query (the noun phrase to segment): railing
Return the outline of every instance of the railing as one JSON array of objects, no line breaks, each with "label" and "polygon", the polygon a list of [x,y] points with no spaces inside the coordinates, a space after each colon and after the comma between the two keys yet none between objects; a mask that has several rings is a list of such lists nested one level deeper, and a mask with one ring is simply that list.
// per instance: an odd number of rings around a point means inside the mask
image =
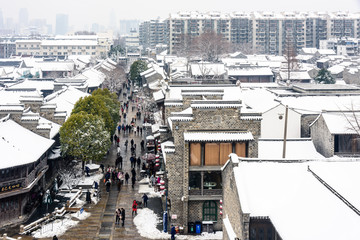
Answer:
[{"label": "railing", "polygon": [[0,239],[3,240],[17,240],[21,239],[21,237],[15,238],[8,237],[6,233],[4,234],[3,235]]},{"label": "railing", "polygon": [[66,206],[60,209],[56,208],[55,209],[54,211],[46,216],[35,221],[25,226],[23,225],[20,226],[20,234],[26,234],[32,231],[41,227],[44,222],[47,222],[58,217],[62,217],[75,202],[78,197],[81,196],[82,192],[82,188],[80,187],[77,191],[75,195],[68,201],[67,200]]}]

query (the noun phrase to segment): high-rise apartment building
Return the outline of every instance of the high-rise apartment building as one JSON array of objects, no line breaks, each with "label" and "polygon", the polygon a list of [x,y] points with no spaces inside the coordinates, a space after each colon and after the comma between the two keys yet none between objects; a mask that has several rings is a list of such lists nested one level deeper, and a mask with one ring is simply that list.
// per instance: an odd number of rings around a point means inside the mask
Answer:
[{"label": "high-rise apartment building", "polygon": [[68,15],[64,14],[58,14],[56,15],[56,19],[55,34],[58,35],[65,35],[68,31]]},{"label": "high-rise apartment building", "polygon": [[169,34],[168,30],[168,22],[167,20],[163,20],[157,19],[158,20],[153,20],[142,22],[139,26],[139,38],[140,44],[144,49],[148,48],[155,49],[156,45],[159,44],[168,44],[168,38]]},{"label": "high-rise apartment building", "polygon": [[[175,53],[177,48],[181,45],[185,35],[189,40],[209,30],[222,35],[223,39],[232,44],[239,45],[243,45],[251,49],[254,53],[265,54],[277,54],[282,55],[290,47],[297,51],[304,47],[314,47],[319,48],[319,41],[331,38],[351,37],[356,38],[360,37],[360,13],[337,12],[335,13],[283,12],[279,13],[269,12],[254,12],[248,13],[236,12],[228,14],[224,14],[217,12],[202,13],[196,12],[180,12],[175,14],[171,14],[168,20],[167,30],[168,42],[170,53]],[[162,42],[154,37],[148,37],[152,35],[156,36],[158,30],[150,24],[156,25],[155,20],[145,22],[140,25],[140,41],[142,45],[151,47]],[[150,38],[153,42],[149,44]]]}]

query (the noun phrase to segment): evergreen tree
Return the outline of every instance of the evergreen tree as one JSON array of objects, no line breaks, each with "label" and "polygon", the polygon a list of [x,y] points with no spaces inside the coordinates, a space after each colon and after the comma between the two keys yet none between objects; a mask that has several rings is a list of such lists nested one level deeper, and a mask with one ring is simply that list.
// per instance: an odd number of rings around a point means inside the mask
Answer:
[{"label": "evergreen tree", "polygon": [[315,76],[315,81],[319,83],[326,84],[334,84],[336,82],[332,75],[331,75],[330,71],[326,70],[328,69],[322,68],[318,73],[316,77]]},{"label": "evergreen tree", "polygon": [[146,62],[145,62],[141,60],[134,61],[130,68],[130,80],[131,80],[138,83],[139,86],[143,85],[142,84],[142,76],[141,78],[140,73],[147,70],[148,69],[147,66]]},{"label": "evergreen tree", "polygon": [[[120,106],[117,96],[115,93],[111,93],[108,89],[96,89],[92,94],[95,98],[99,98],[100,99],[104,102],[107,109],[108,109],[112,119],[113,123],[113,130],[115,129],[119,120],[119,116]],[[111,134],[113,133],[112,131]]]},{"label": "evergreen tree", "polygon": [[106,154],[111,144],[110,139],[110,133],[106,130],[104,122],[100,116],[93,115],[83,112],[78,112],[80,113],[75,113],[70,116],[60,129],[60,136],[61,148],[63,155],[67,156],[71,156],[84,161],[92,160],[97,161],[101,160]]},{"label": "evergreen tree", "polygon": [[109,110],[105,103],[104,98],[100,96],[98,97],[92,95],[80,99],[77,101],[71,114],[82,112],[82,111],[95,116],[100,116],[104,122],[105,124],[105,128],[111,135],[114,131],[114,122],[112,118]]}]

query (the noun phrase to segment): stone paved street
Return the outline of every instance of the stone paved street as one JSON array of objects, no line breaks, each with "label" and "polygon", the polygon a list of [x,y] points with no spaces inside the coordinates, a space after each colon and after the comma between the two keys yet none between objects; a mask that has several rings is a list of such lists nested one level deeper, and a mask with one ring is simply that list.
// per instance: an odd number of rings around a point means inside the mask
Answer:
[{"label": "stone paved street", "polygon": [[[135,188],[133,190],[129,178],[129,185],[124,184],[120,192],[118,192],[116,184],[112,184],[110,193],[107,193],[103,182],[100,183],[101,195],[101,200],[95,205],[93,204],[85,206],[92,215],[86,219],[79,222],[79,224],[70,229],[64,234],[62,236],[58,236],[59,239],[85,239],[83,240],[98,239],[100,240],[105,239],[144,239],[138,232],[131,216],[132,208],[131,210],[133,199],[140,201],[143,194],[138,194],[138,183],[135,184]],[[120,136],[121,155],[123,156],[123,169],[124,173],[128,172],[131,177],[131,168],[129,159],[131,155],[130,144],[131,139],[134,139],[135,144],[137,145],[136,152],[136,157],[141,156],[146,152],[141,151],[140,143],[142,139],[145,139],[145,130],[142,135],[121,131]],[[116,208],[124,208],[126,213],[125,226],[115,225],[115,212]],[[116,157],[116,145],[113,144],[106,159],[103,162],[106,169],[107,165],[114,166]],[[132,117],[136,116],[136,108],[132,112],[132,106],[137,104],[129,102],[129,110],[127,116],[128,123],[130,123]],[[149,199],[149,207],[153,206],[156,208],[154,212],[162,212],[161,204],[157,203],[152,203],[153,199]],[[139,168],[136,167],[136,175],[138,181],[140,175]],[[127,151],[124,144],[127,138],[129,142]],[[137,119],[137,125],[142,125],[142,119]],[[43,238],[50,240],[53,238]],[[24,237],[27,239],[33,239],[31,238]]]}]

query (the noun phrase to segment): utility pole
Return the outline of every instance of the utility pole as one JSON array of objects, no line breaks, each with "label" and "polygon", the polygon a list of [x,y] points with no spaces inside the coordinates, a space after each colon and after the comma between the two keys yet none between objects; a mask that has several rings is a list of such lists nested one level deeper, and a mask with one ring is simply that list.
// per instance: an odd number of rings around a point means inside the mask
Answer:
[{"label": "utility pole", "polygon": [[283,151],[282,158],[285,158],[286,154],[286,146],[287,134],[287,130],[288,114],[288,105],[286,105],[285,108],[285,116],[284,131],[283,147]]}]

